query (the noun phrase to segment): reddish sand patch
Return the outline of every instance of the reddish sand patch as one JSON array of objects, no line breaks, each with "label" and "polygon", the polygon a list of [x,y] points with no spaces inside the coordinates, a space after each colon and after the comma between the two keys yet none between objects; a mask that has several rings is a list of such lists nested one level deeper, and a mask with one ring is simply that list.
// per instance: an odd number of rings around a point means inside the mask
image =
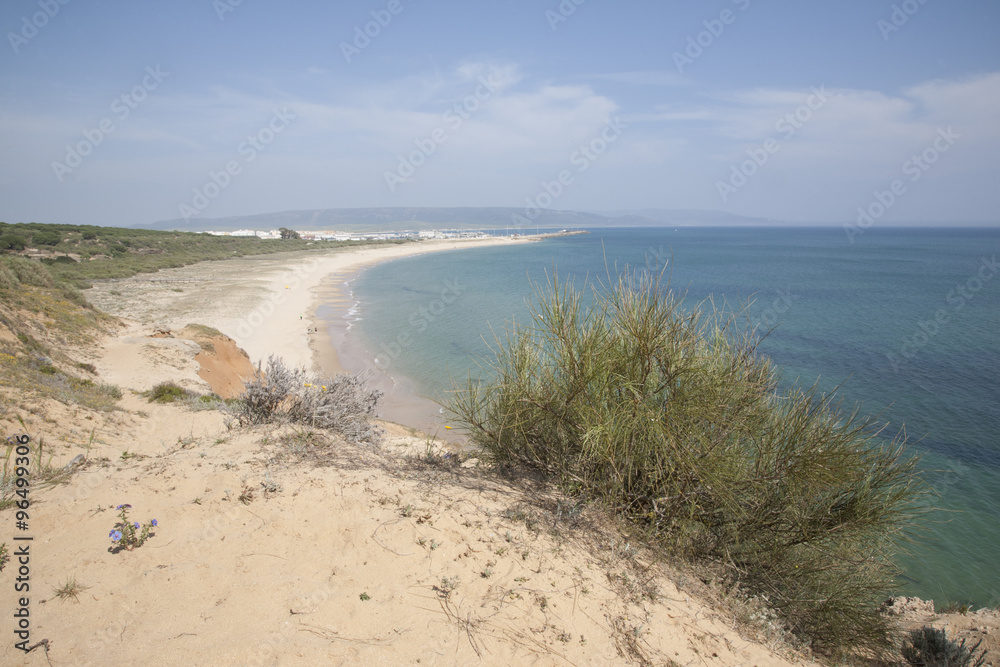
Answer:
[{"label": "reddish sand patch", "polygon": [[201,367],[197,375],[210,385],[213,392],[224,399],[235,398],[243,391],[244,381],[252,377],[255,370],[246,353],[230,338],[220,333],[216,335],[207,335],[202,331],[191,327],[187,327],[178,333],[178,337],[190,339],[198,343],[203,350],[194,357]]}]

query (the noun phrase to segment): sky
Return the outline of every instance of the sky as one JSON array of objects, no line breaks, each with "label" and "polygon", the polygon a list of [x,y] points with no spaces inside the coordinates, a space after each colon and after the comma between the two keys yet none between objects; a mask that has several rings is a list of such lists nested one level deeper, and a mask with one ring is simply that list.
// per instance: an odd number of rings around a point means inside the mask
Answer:
[{"label": "sky", "polygon": [[784,221],[824,224],[1000,224],[1000,3],[995,0],[716,0],[706,1],[512,0],[385,0],[346,2],[251,0],[175,0],[169,3],[116,0],[4,0],[0,16],[0,221],[132,225],[177,218],[211,218],[299,209],[413,206],[494,206],[587,211],[657,208],[714,210]]}]

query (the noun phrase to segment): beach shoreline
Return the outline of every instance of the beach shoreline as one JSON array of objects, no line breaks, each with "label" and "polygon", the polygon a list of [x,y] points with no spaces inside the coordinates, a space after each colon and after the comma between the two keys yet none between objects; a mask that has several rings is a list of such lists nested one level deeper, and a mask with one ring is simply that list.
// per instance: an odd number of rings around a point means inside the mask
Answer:
[{"label": "beach shoreline", "polygon": [[[344,372],[361,373],[385,394],[379,408],[385,419],[427,432],[444,430],[430,417],[439,410],[435,403],[412,392],[406,379],[379,372],[368,361],[364,350],[344,348],[348,325],[344,317],[353,305],[347,286],[362,270],[379,263],[434,252],[533,242],[536,237],[522,236],[420,241],[388,246],[364,246],[321,253],[287,253],[209,262],[116,280],[97,282],[88,292],[88,297],[98,309],[141,325],[178,330],[191,323],[212,327],[233,339],[247,354],[254,365],[265,363],[270,354],[282,357],[287,364],[329,377]],[[334,314],[320,318],[318,310],[329,307]]]}]

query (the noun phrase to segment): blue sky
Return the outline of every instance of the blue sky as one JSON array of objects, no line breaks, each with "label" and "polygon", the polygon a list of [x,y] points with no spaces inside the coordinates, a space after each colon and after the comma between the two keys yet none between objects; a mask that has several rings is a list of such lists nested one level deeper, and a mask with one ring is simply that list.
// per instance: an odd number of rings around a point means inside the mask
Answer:
[{"label": "blue sky", "polygon": [[0,10],[0,220],[131,225],[185,216],[216,217],[295,209],[384,206],[507,206],[600,211],[639,208],[705,209],[808,223],[851,223],[865,210],[879,223],[1000,224],[1000,4],[994,0],[812,1],[613,2],[594,0],[279,2],[271,0],[179,0],[169,3],[84,0],[6,0]]}]

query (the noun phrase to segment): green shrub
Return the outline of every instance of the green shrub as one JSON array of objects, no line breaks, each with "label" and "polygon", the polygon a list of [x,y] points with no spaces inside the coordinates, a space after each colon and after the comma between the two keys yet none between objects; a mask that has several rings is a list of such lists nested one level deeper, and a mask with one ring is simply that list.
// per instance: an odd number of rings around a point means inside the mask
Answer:
[{"label": "green shrub", "polygon": [[856,411],[843,415],[829,398],[798,390],[778,394],[778,374],[757,351],[754,333],[739,329],[736,316],[698,307],[689,311],[655,279],[621,279],[607,289],[595,289],[592,305],[586,309],[581,292],[554,281],[546,292],[537,292],[529,326],[516,327],[497,343],[489,381],[470,378],[449,409],[486,456],[499,464],[520,464],[547,472],[571,492],[597,497],[643,527],[678,554],[724,564],[745,589],[765,598],[793,632],[824,653],[889,651],[894,631],[878,610],[897,573],[893,560],[923,488],[902,442],[882,443]]},{"label": "green shrub", "polygon": [[120,388],[117,385],[102,383],[98,387],[98,391],[102,394],[107,396],[115,400],[121,399],[123,394]]},{"label": "green shrub", "polygon": [[36,245],[44,245],[53,246],[58,244],[61,240],[61,236],[58,232],[50,231],[41,231],[32,235],[32,243]]},{"label": "green shrub", "polygon": [[0,288],[13,289],[21,284],[14,273],[2,263],[0,263]]},{"label": "green shrub", "polygon": [[92,308],[92,306],[86,299],[82,292],[73,285],[64,283],[60,287],[59,291],[61,296],[70,302],[85,308]]},{"label": "green shrub", "polygon": [[964,638],[960,643],[948,639],[944,629],[938,629],[925,625],[922,629],[911,631],[908,642],[902,647],[902,654],[909,664],[915,667],[982,667],[985,662],[986,650],[976,655],[982,640],[971,647],[966,647]]},{"label": "green shrub", "polygon": [[169,403],[175,400],[184,398],[189,394],[186,390],[176,384],[168,382],[162,382],[153,387],[149,393],[149,402]]},{"label": "green shrub", "polygon": [[11,232],[0,235],[0,249],[19,251],[24,249],[27,241],[23,235]]},{"label": "green shrub", "polygon": [[5,266],[17,279],[20,284],[44,287],[52,287],[54,283],[52,276],[45,265],[40,262],[21,257],[3,257],[0,261],[0,266]]}]

